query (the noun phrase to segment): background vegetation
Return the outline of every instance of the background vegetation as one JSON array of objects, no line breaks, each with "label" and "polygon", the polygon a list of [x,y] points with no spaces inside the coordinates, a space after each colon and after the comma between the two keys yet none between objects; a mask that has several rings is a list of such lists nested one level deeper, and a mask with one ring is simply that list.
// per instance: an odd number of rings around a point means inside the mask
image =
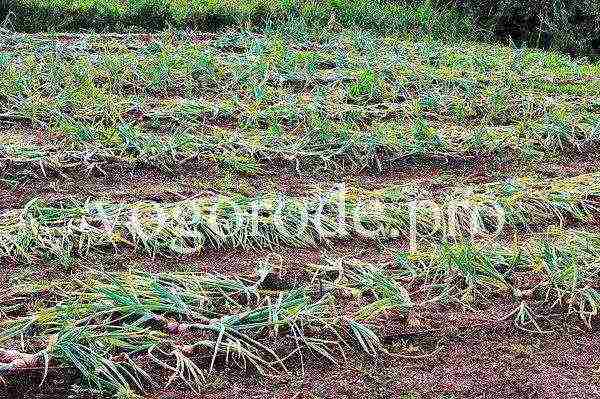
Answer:
[{"label": "background vegetation", "polygon": [[127,31],[131,30],[154,31],[168,28],[190,28],[212,31],[231,26],[250,26],[258,30],[274,26],[283,27],[296,33],[317,33],[324,30],[350,27],[374,31],[384,34],[401,34],[410,37],[426,37],[453,41],[461,39],[511,41],[520,46],[525,45],[556,49],[580,55],[592,55],[597,53],[600,42],[600,3],[593,0],[545,0],[541,1],[489,0],[417,0],[413,1],[367,0],[328,0],[324,1],[308,0],[228,0],[224,1],[200,0],[3,0],[0,11],[5,28],[23,32],[84,30],[105,31]]}]

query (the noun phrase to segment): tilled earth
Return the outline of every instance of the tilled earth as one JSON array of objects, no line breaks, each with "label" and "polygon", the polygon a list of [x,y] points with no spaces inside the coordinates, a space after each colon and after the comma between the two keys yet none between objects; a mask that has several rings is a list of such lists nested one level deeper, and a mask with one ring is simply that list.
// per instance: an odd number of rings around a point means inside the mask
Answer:
[{"label": "tilled earth", "polygon": [[[386,311],[373,323],[387,351],[373,358],[352,347],[336,355],[337,364],[308,354],[302,365],[297,358],[287,359],[285,373],[260,377],[254,370],[219,363],[197,394],[179,381],[168,383],[169,375],[156,368],[143,353],[138,360],[145,365],[157,384],[143,393],[147,399],[254,398],[400,398],[404,399],[513,398],[600,398],[600,333],[595,318],[589,327],[576,316],[559,316],[554,323],[541,324],[542,332],[525,331],[514,323],[515,302],[505,292],[471,309],[455,304],[430,304],[407,316]],[[24,208],[34,197],[55,205],[74,200],[101,199],[117,203],[141,201],[174,202],[211,193],[237,193],[252,197],[267,190],[301,197],[314,188],[330,187],[337,183],[368,189],[377,189],[393,185],[416,185],[435,194],[453,187],[475,185],[507,180],[512,177],[534,175],[541,178],[568,177],[600,171],[600,156],[593,146],[576,151],[569,149],[558,159],[517,160],[507,153],[507,157],[473,154],[463,159],[437,157],[411,157],[387,164],[382,172],[373,169],[324,171],[305,165],[300,175],[294,162],[271,161],[266,163],[263,172],[257,175],[243,175],[224,170],[215,162],[188,161],[169,173],[149,165],[108,164],[89,174],[77,167],[64,171],[43,170],[34,164],[21,167],[9,166],[0,170],[0,212]],[[252,275],[260,259],[272,259],[282,270],[279,280],[271,282],[273,290],[304,286],[313,278],[306,267],[332,257],[353,258],[384,265],[394,262],[397,250],[406,249],[407,243],[400,239],[381,242],[353,237],[346,240],[334,240],[315,247],[295,248],[282,247],[254,250],[208,247],[193,255],[151,257],[127,248],[92,253],[77,258],[66,267],[47,259],[35,258],[27,264],[11,259],[1,259],[0,290],[8,291],[12,286],[25,281],[70,280],[92,270],[118,271],[139,270],[152,273],[178,271],[221,273],[227,275]],[[51,364],[45,379],[43,366],[26,369],[0,377],[0,397],[10,399],[91,398],[94,394],[77,390],[83,383],[76,370]],[[25,142],[37,141],[38,131],[27,122],[7,117],[10,123],[2,128],[11,139],[20,134]],[[550,226],[530,226],[526,229],[508,229],[496,240],[509,244]],[[599,217],[595,215],[584,222],[562,219],[563,226],[597,231]],[[515,277],[514,286],[524,291],[534,286],[537,276],[526,272]],[[152,36],[135,34],[126,47],[136,52],[153,40]],[[68,53],[81,37],[62,35],[53,39]],[[4,38],[8,43],[3,51],[27,52],[29,44],[16,38],[18,45]],[[223,49],[223,57],[242,53],[249,49],[233,47]],[[214,40],[215,35],[197,35],[192,42],[200,44]],[[218,128],[235,128],[233,120],[225,120]],[[45,42],[46,36],[31,36]],[[90,53],[104,51],[94,46]],[[210,356],[199,360],[208,364]],[[274,339],[273,345],[286,345]]]}]

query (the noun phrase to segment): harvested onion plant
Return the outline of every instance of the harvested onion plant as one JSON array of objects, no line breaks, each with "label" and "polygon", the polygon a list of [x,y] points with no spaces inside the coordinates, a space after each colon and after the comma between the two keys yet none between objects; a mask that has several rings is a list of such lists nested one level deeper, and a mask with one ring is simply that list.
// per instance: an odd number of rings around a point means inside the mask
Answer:
[{"label": "harvested onion plant", "polygon": [[[45,291],[48,299],[23,315],[7,315],[1,325],[0,342],[13,348],[0,351],[0,373],[17,372],[32,367],[47,371],[50,364],[76,368],[91,387],[111,392],[127,389],[143,391],[145,386],[155,384],[146,371],[149,364],[162,368],[170,374],[167,386],[178,379],[195,391],[200,390],[208,375],[224,363],[243,368],[251,368],[265,375],[285,371],[289,360],[313,354],[336,362],[335,357],[351,346],[361,345],[375,356],[380,344],[368,327],[341,314],[333,296],[326,294],[320,297],[308,287],[268,294],[260,286],[271,271],[263,263],[253,279],[227,277],[213,274],[165,273],[153,275],[135,272],[117,273],[95,273]],[[3,300],[26,301],[31,293],[28,287],[16,287]]]},{"label": "harvested onion plant", "polygon": [[[412,128],[392,123],[379,124],[366,131],[354,127],[326,134],[281,134],[274,136],[268,131],[246,131],[211,129],[205,134],[190,133],[190,129],[178,129],[165,136],[143,131],[131,124],[122,124],[116,129],[99,130],[93,127],[78,127],[79,131],[70,133],[84,135],[84,137],[72,137],[57,144],[49,145],[10,143],[0,145],[0,159],[6,175],[11,170],[38,170],[42,176],[76,171],[107,176],[106,166],[119,166],[123,168],[156,167],[172,173],[186,165],[204,166],[208,161],[239,173],[251,175],[258,174],[273,162],[283,162],[299,174],[306,174],[307,169],[315,167],[319,170],[349,170],[360,171],[366,169],[382,172],[388,165],[410,159],[429,160],[448,160],[473,159],[478,156],[505,152],[523,158],[531,155],[522,151],[537,151],[538,155],[547,154],[559,144],[546,145],[548,139],[531,136],[520,138],[512,131],[491,132],[480,129],[471,130],[455,129],[442,133],[418,120]],[[597,141],[588,135],[585,139],[561,142],[560,146],[589,146]]]},{"label": "harvested onion plant", "polygon": [[412,309],[418,314],[420,308],[432,303],[459,304],[468,309],[474,309],[491,302],[498,296],[511,298],[516,307],[504,317],[513,318],[518,327],[528,331],[543,332],[541,325],[552,325],[551,321],[561,315],[576,315],[588,328],[592,328],[592,321],[597,320],[600,310],[600,290],[598,261],[600,257],[600,238],[597,234],[574,230],[554,229],[546,233],[534,235],[525,241],[504,245],[497,243],[447,243],[430,246],[417,251],[404,251],[396,253],[396,260],[388,264],[376,265],[350,259],[332,258],[320,265],[310,266],[315,275],[327,282],[326,286],[335,291],[349,292],[353,295],[364,295],[371,292],[377,300],[363,309],[371,317],[390,309],[389,302],[406,313]]},{"label": "harvested onion plant", "polygon": [[584,221],[598,211],[599,178],[596,173],[572,178],[544,181],[524,179],[486,185],[464,190],[450,190],[438,199],[418,190],[396,187],[375,191],[352,189],[325,191],[306,198],[272,195],[251,198],[242,196],[222,196],[204,197],[172,203],[143,202],[126,204],[94,202],[53,206],[37,200],[30,201],[24,209],[5,212],[0,219],[1,256],[28,260],[43,253],[58,257],[84,255],[97,249],[128,247],[153,255],[175,253],[183,254],[197,252],[208,246],[214,247],[271,248],[282,245],[313,246],[329,240],[361,235],[370,239],[413,238],[432,240],[489,234],[505,226],[526,227],[549,223],[567,224],[572,220]]},{"label": "harvested onion plant", "polygon": [[[492,50],[475,44],[460,52],[452,46],[378,39],[366,35],[362,41],[350,33],[335,36],[329,42],[309,45],[244,31],[200,37],[169,31],[150,44],[135,36],[116,36],[107,43],[94,35],[75,35],[56,48],[43,38],[6,44],[12,51],[3,53],[0,88],[6,99],[0,106],[0,120],[16,127],[27,126],[32,136],[26,140],[0,140],[0,165],[6,178],[11,176],[9,166],[39,170],[42,175],[77,170],[106,175],[109,164],[156,166],[171,171],[178,165],[194,159],[201,165],[210,161],[242,173],[257,174],[273,161],[285,161],[299,172],[340,169],[383,171],[395,162],[411,158],[419,160],[470,160],[501,154],[518,160],[593,149],[600,133],[597,98],[600,90],[594,77],[595,66],[532,52],[524,56],[509,49]],[[501,68],[519,58],[521,70]]]}]

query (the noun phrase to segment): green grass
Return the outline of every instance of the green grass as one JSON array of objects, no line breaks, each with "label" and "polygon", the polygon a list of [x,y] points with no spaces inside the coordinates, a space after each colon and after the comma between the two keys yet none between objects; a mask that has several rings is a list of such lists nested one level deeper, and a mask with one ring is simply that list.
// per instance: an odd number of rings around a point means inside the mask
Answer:
[{"label": "green grass", "polygon": [[401,34],[406,38],[420,39],[431,37],[449,42],[462,41],[466,36],[479,40],[511,42],[519,46],[545,47],[588,55],[597,54],[600,41],[597,19],[600,14],[600,7],[591,0],[561,1],[534,1],[516,2],[512,0],[448,2],[433,0],[398,1],[382,0],[319,1],[309,0],[252,0],[248,1],[230,0],[222,2],[207,0],[16,0],[0,3],[0,17],[5,28],[23,32],[90,31],[155,31],[170,28],[215,31],[227,28],[249,27],[256,31],[280,30],[290,37],[316,37],[345,28],[369,30],[378,34]]},{"label": "green grass", "polygon": [[458,37],[470,27],[468,19],[451,9],[442,8],[445,13],[437,13],[438,8],[430,1],[407,3],[381,0],[324,1],[286,0],[267,1],[263,0],[240,1],[234,0],[219,2],[208,0],[136,0],[127,1],[111,0],[107,1],[91,0],[84,1],[60,0],[18,0],[3,8],[3,18],[7,27],[19,31],[69,31],[84,30],[111,31],[135,28],[143,30],[161,30],[169,27],[182,28],[189,27],[205,30],[217,30],[225,27],[250,26],[261,29],[270,29],[272,25],[281,26],[295,35],[319,32],[329,27],[357,27],[375,30],[384,33],[403,33],[421,36],[431,34],[435,36]]}]

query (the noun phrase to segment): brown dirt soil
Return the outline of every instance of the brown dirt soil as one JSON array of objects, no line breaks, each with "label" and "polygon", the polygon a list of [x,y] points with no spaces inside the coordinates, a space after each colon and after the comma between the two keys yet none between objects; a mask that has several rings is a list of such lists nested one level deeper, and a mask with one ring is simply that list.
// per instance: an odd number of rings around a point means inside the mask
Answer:
[{"label": "brown dirt soil", "polygon": [[[525,399],[566,398],[600,398],[600,334],[596,331],[560,332],[542,335],[531,335],[516,330],[510,321],[497,323],[492,327],[484,329],[471,328],[444,335],[435,334],[391,341],[390,350],[403,356],[383,355],[375,359],[364,356],[353,356],[337,365],[314,359],[306,359],[306,369],[303,375],[298,364],[289,364],[293,372],[272,377],[258,377],[254,372],[235,369],[223,369],[210,378],[201,393],[192,393],[180,383],[147,394],[145,398],[152,399],[282,398],[417,398],[421,399],[448,398],[521,398]],[[14,399],[26,398],[47,399],[91,397],[86,395],[68,394],[67,384],[77,382],[77,378],[71,370],[51,369],[48,380],[40,389],[41,370],[37,369],[24,374],[7,377],[7,385],[0,389],[0,397]],[[165,375],[156,380],[161,384],[169,377]]]},{"label": "brown dirt soil", "polygon": [[510,160],[506,162],[481,159],[474,163],[468,162],[461,164],[438,161],[423,162],[411,161],[388,165],[382,173],[365,170],[359,173],[348,171],[336,173],[298,175],[289,165],[271,165],[264,174],[253,176],[240,176],[218,168],[214,163],[190,164],[170,176],[156,169],[118,167],[107,176],[76,173],[66,174],[66,178],[58,175],[31,177],[24,178],[14,187],[0,180],[0,210],[20,208],[35,196],[50,201],[59,201],[68,198],[84,201],[89,198],[102,199],[115,202],[144,200],[160,202],[175,201],[211,191],[238,192],[245,195],[251,195],[270,190],[276,190],[286,194],[301,196],[314,187],[329,187],[341,182],[366,189],[376,189],[395,184],[415,184],[435,192],[452,186],[468,184],[483,184],[516,176],[535,174],[548,178],[573,176],[592,172],[600,168],[600,154],[582,154],[550,163],[540,161],[529,164],[516,164]]}]

